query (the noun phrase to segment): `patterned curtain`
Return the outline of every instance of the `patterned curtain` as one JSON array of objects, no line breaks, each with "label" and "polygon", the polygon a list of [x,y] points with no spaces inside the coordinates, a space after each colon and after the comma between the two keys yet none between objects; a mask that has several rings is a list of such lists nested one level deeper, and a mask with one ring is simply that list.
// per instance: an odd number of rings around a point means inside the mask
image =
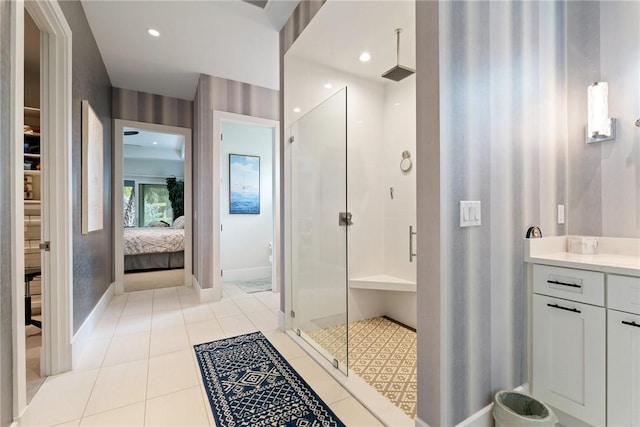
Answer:
[{"label": "patterned curtain", "polygon": [[124,221],[124,227],[136,227],[136,211],[137,213],[136,204],[136,199],[135,186],[133,186],[128,200],[125,200],[125,209],[123,217]]}]

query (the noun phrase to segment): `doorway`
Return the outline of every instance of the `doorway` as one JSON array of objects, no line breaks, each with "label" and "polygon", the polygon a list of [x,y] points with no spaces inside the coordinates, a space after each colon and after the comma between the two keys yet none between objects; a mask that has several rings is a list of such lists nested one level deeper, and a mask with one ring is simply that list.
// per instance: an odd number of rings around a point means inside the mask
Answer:
[{"label": "doorway", "polygon": [[24,240],[25,314],[26,368],[27,402],[31,400],[46,378],[41,369],[42,335],[42,284],[45,271],[42,268],[42,257],[40,246],[42,240],[42,216],[43,210],[42,201],[45,195],[42,190],[42,169],[41,154],[45,151],[41,149],[40,106],[41,95],[40,88],[40,31],[30,14],[25,10],[24,19],[24,162],[24,221],[25,235]]},{"label": "doorway", "polygon": [[275,284],[273,263],[274,229],[274,173],[273,168],[274,136],[272,127],[250,123],[226,120],[222,122],[220,200],[221,236],[220,254],[223,283],[223,291],[250,294],[274,290]]},{"label": "doorway", "polygon": [[116,293],[165,287],[182,286],[192,286],[192,256],[191,129],[116,119],[114,126],[115,143],[114,182],[114,206],[115,242],[114,249],[116,276]]},{"label": "doorway", "polygon": [[[218,200],[220,208],[214,211],[214,228],[221,231],[214,234],[214,245],[220,249],[213,260],[214,271],[220,271],[220,275],[214,274],[214,287],[228,293],[280,292],[281,273],[279,264],[280,232],[280,159],[279,122],[261,118],[219,111],[213,111],[214,142],[220,149],[214,151],[214,175],[218,181],[214,183],[214,200]],[[245,286],[244,291],[239,285]]]},{"label": "doorway", "polygon": [[[72,365],[72,316],[71,309],[73,276],[72,271],[72,244],[71,203],[62,202],[72,200],[71,150],[72,96],[71,30],[58,4],[51,2],[27,2],[17,4],[12,9],[10,47],[12,55],[11,94],[12,103],[11,122],[12,133],[11,208],[12,229],[11,246],[17,256],[12,259],[12,299],[13,363],[15,375],[14,390],[14,418],[20,417],[27,406],[25,319],[27,312],[25,257],[25,195],[36,206],[36,193],[40,191],[40,231],[27,230],[38,244],[40,252],[41,288],[41,327],[40,375],[53,375],[70,370]],[[40,104],[39,120],[32,116],[25,120],[25,115],[37,115],[35,111],[25,112],[24,36],[26,11],[30,15],[39,31],[40,61]],[[34,131],[40,128],[40,159],[36,157],[36,144],[29,143],[29,172],[25,173],[26,166],[25,145],[25,123]],[[41,168],[38,183],[34,179],[39,163]],[[47,150],[52,141],[56,141],[56,150]],[[32,175],[31,182],[25,182],[27,175]],[[38,255],[36,251],[32,257],[37,262]],[[31,189],[24,186],[31,183]]]}]

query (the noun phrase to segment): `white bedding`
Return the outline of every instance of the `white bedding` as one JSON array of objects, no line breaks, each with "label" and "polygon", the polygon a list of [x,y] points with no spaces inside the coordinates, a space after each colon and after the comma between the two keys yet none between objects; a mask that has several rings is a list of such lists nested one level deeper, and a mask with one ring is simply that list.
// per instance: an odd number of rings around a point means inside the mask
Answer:
[{"label": "white bedding", "polygon": [[124,233],[124,255],[135,255],[153,253],[161,253],[178,252],[184,250],[184,229],[178,229],[159,227],[152,227],[148,228],[125,228]]}]

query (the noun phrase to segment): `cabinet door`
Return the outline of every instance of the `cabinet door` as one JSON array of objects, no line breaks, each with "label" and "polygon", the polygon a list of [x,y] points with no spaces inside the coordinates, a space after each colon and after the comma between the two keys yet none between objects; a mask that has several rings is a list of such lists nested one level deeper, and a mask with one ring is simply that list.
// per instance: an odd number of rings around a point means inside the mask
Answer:
[{"label": "cabinet door", "polygon": [[614,427],[625,426],[640,426],[640,316],[612,310],[608,310],[608,412],[608,426]]},{"label": "cabinet door", "polygon": [[600,426],[605,426],[605,370],[606,366],[605,357],[606,350],[605,331],[605,308],[534,294],[533,299],[533,367],[532,390],[533,395],[545,402],[589,424]]}]

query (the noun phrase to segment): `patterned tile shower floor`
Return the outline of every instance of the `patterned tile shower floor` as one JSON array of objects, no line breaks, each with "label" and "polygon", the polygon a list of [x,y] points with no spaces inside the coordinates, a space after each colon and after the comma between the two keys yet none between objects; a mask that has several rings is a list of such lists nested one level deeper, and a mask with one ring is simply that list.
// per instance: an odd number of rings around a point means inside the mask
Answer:
[{"label": "patterned tile shower floor", "polygon": [[[417,381],[416,332],[383,317],[378,317],[370,319],[349,323],[349,369],[368,383],[413,419],[415,419],[417,410]],[[343,324],[331,327],[306,332],[314,341],[332,354],[343,363],[345,359],[345,329]]]}]

